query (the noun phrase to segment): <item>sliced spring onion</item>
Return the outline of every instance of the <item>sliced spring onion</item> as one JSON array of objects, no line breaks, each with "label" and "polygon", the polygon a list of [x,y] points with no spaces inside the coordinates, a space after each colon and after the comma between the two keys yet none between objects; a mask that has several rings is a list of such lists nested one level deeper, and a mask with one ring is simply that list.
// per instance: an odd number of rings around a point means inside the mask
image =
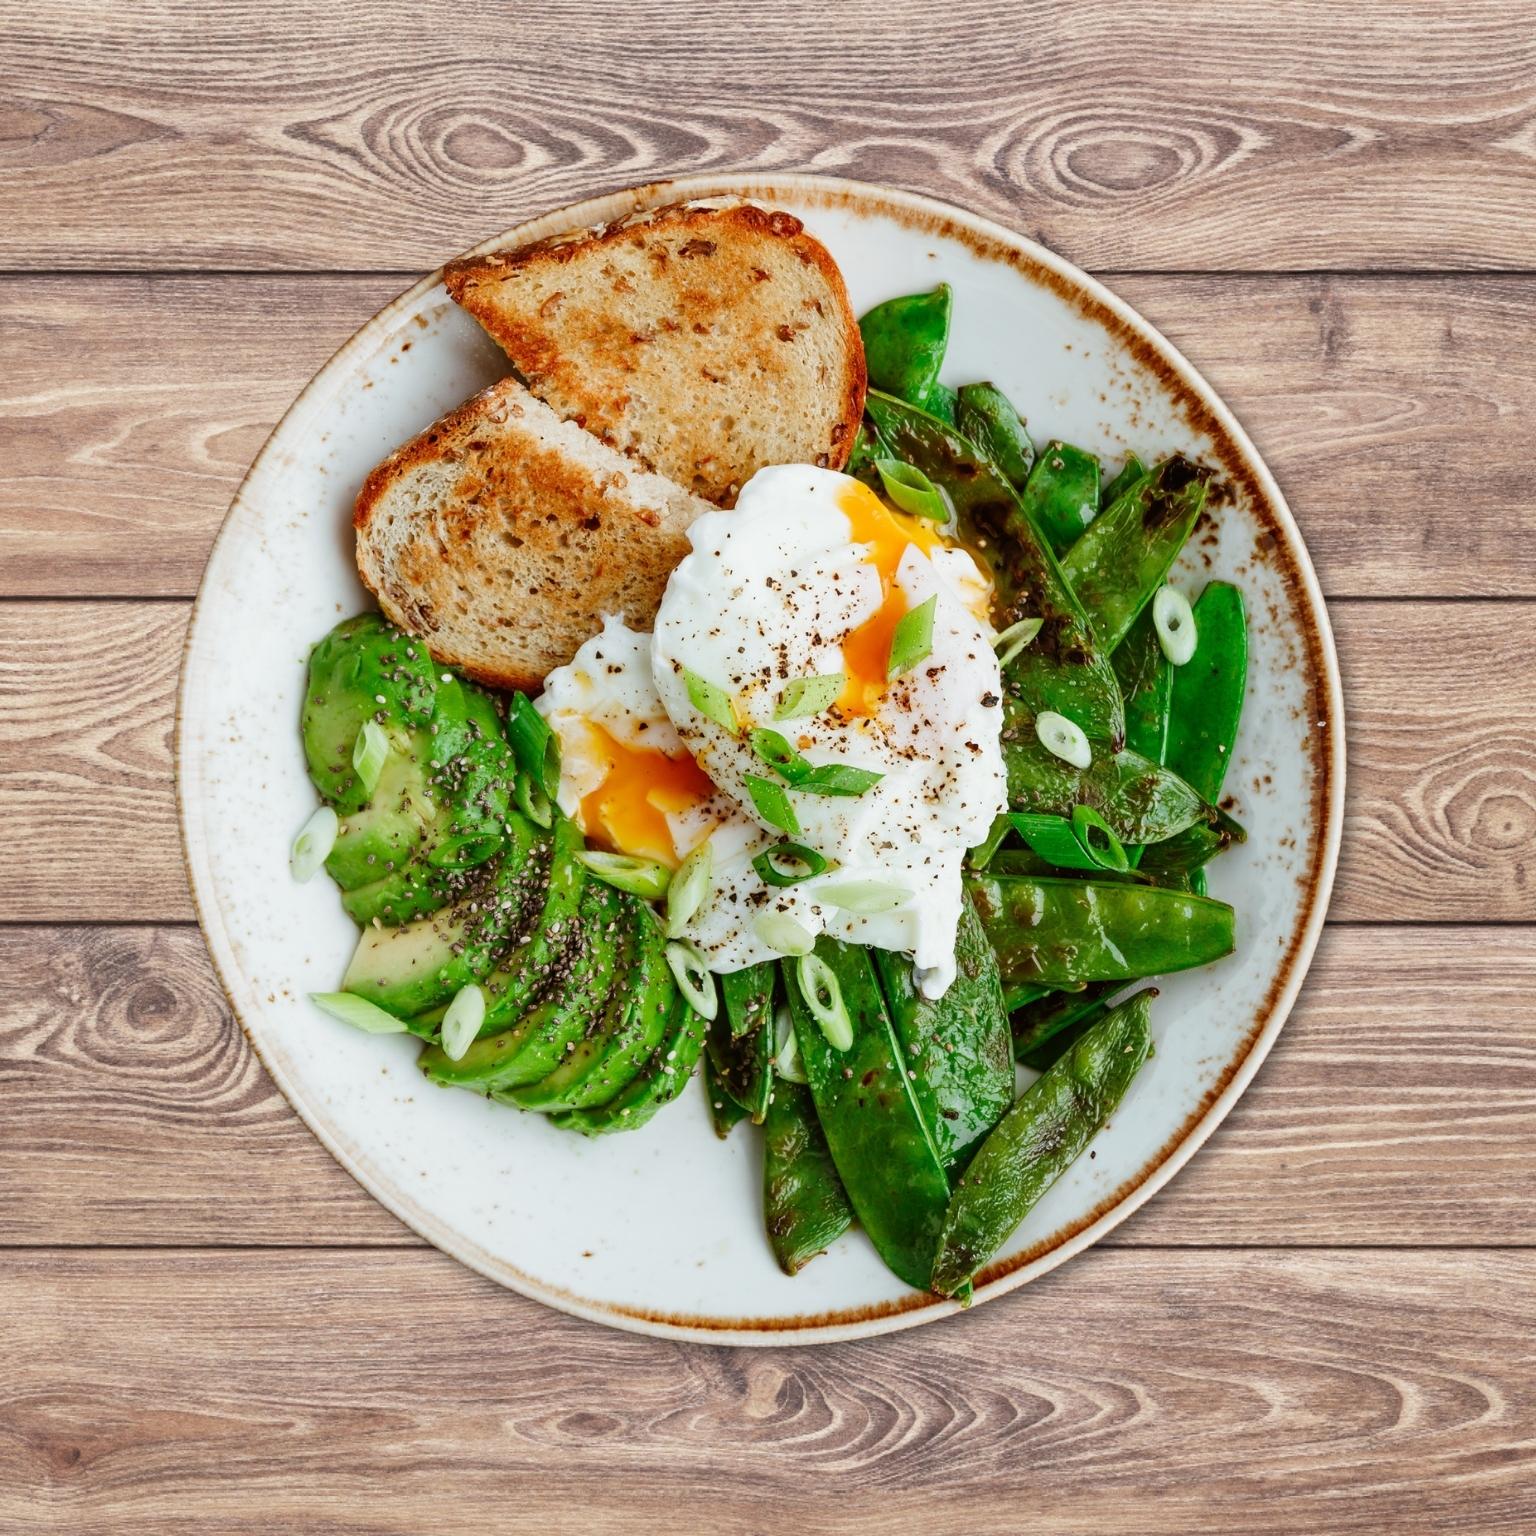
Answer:
[{"label": "sliced spring onion", "polygon": [[749,743],[756,756],[790,783],[798,783],[812,772],[811,766],[782,734],[769,728],[755,728],[750,732]]},{"label": "sliced spring onion", "polygon": [[469,869],[476,868],[491,858],[503,844],[504,839],[496,834],[466,834],[450,837],[433,847],[427,855],[427,861],[432,867],[442,869]]},{"label": "sliced spring onion", "polygon": [[389,736],[376,721],[370,720],[364,723],[355,741],[352,756],[353,769],[366,795],[371,796],[377,785],[390,750]]},{"label": "sliced spring onion", "polygon": [[525,772],[519,772],[514,779],[514,801],[520,811],[541,828],[549,828],[553,822],[553,809],[549,798],[541,787]]},{"label": "sliced spring onion", "polygon": [[811,717],[821,713],[835,701],[846,685],[846,674],[836,673],[791,680],[787,685],[774,712],[775,720],[787,720]]},{"label": "sliced spring onion", "polygon": [[995,817],[987,836],[982,842],[968,851],[967,860],[971,867],[980,870],[986,869],[1007,835],[1011,827],[1009,816],[1005,813]]},{"label": "sliced spring onion", "polygon": [[1011,813],[1007,819],[1035,855],[1058,868],[1085,870],[1099,868],[1095,859],[1082,848],[1069,819],[1058,815],[1030,813]]},{"label": "sliced spring onion", "polygon": [[658,900],[667,894],[672,876],[667,866],[655,860],[598,850],[584,850],[576,855],[578,861],[597,878],[614,887],[647,900]]},{"label": "sliced spring onion", "polygon": [[558,740],[542,715],[525,695],[519,693],[512,696],[507,715],[506,730],[508,741],[522,770],[531,777],[548,800],[554,801],[558,794],[560,775],[560,753]]},{"label": "sliced spring onion", "polygon": [[667,890],[664,928],[668,938],[676,939],[705,904],[710,894],[713,868],[712,842],[707,838],[687,855],[672,877]]},{"label": "sliced spring onion", "polygon": [[300,883],[308,882],[322,866],[335,845],[339,830],[339,819],[335,811],[327,806],[321,806],[310,816],[295,838],[290,851],[290,871],[293,878]]},{"label": "sliced spring onion", "polygon": [[892,637],[887,667],[887,679],[894,679],[913,669],[931,654],[933,628],[936,605],[936,594],[903,615],[896,625]]},{"label": "sliced spring onion", "polygon": [[349,1025],[370,1034],[405,1033],[408,1029],[406,1023],[364,999],[348,992],[310,993],[311,1001],[328,1014]]},{"label": "sliced spring onion", "polygon": [[830,763],[817,766],[795,781],[793,787],[799,792],[831,797],[860,797],[884,777],[882,773],[845,764]]},{"label": "sliced spring onion", "polygon": [[690,702],[701,714],[731,734],[736,734],[740,728],[731,699],[725,690],[688,669],[684,667],[683,676]]},{"label": "sliced spring onion", "polygon": [[1054,711],[1043,711],[1035,719],[1035,729],[1038,740],[1050,752],[1078,769],[1087,769],[1092,763],[1092,749],[1085,734],[1075,722]]},{"label": "sliced spring onion", "polygon": [[950,517],[950,510],[943,492],[917,467],[900,460],[889,458],[877,458],[874,462],[886,494],[899,509],[912,515],[939,522],[947,522]]},{"label": "sliced spring onion", "polygon": [[675,940],[667,944],[665,953],[668,965],[684,997],[694,1011],[706,1020],[713,1021],[717,1015],[719,1003],[718,993],[714,977],[708,970],[698,950],[688,943]]},{"label": "sliced spring onion", "polygon": [[793,837],[801,834],[801,828],[785,789],[777,783],[751,774],[744,774],[743,779],[754,806],[765,822]]},{"label": "sliced spring onion", "polygon": [[753,867],[765,884],[775,887],[789,887],[824,873],[829,867],[829,861],[816,850],[795,842],[784,842],[762,852],[753,859]]},{"label": "sliced spring onion", "polygon": [[1118,837],[1099,812],[1090,806],[1081,803],[1074,806],[1071,822],[1074,833],[1083,850],[1101,868],[1123,873],[1130,868],[1129,856]]},{"label": "sliced spring onion", "polygon": [[477,1037],[486,1013],[486,997],[480,986],[469,984],[460,989],[449,1004],[441,1022],[440,1040],[445,1055],[451,1060],[460,1060]]},{"label": "sliced spring onion", "polygon": [[1156,591],[1153,600],[1153,623],[1163,652],[1172,665],[1181,666],[1187,663],[1193,655],[1197,645],[1197,630],[1191,606],[1187,598],[1174,587],[1165,584]]},{"label": "sliced spring onion", "polygon": [[1000,667],[1006,667],[1037,637],[1043,625],[1043,619],[1036,617],[1022,619],[1009,626],[995,638],[994,647]]},{"label": "sliced spring onion", "polygon": [[760,915],[755,921],[754,930],[765,945],[780,955],[799,956],[809,954],[814,946],[814,935],[788,914],[771,912]]},{"label": "sliced spring onion", "polygon": [[789,1082],[804,1084],[807,1079],[790,1010],[782,1005],[775,1016],[776,1044],[773,1068],[777,1076]]},{"label": "sliced spring onion", "polygon": [[874,915],[898,908],[911,899],[912,893],[909,889],[885,882],[872,880],[851,880],[822,887],[815,894],[816,900],[857,915]]},{"label": "sliced spring onion", "polygon": [[836,1051],[847,1051],[853,1043],[853,1025],[836,976],[830,967],[818,956],[809,953],[799,956],[796,966],[796,977],[807,1008],[817,1022],[828,1042]]}]

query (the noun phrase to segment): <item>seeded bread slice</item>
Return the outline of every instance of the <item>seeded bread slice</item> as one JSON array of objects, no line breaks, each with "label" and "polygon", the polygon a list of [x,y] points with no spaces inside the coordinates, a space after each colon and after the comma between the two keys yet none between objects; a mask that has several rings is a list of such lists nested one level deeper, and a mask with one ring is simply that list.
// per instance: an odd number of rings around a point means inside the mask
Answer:
[{"label": "seeded bread slice", "polygon": [[424,640],[434,656],[493,686],[534,690],[615,612],[637,627],[649,627],[671,571],[688,551],[686,528],[710,505],[636,464],[544,404],[514,379],[506,379],[481,392],[390,455],[371,473],[357,499],[354,516],[359,573],[393,623]]},{"label": "seeded bread slice", "polygon": [[866,379],[862,342],[840,272],[826,249],[789,213],[737,203],[672,205],[604,227],[452,263],[444,270],[448,292],[496,339],[535,394],[648,469],[657,470],[712,502],[729,506],[746,480],[765,464],[810,463],[841,470],[847,461],[863,407]]}]

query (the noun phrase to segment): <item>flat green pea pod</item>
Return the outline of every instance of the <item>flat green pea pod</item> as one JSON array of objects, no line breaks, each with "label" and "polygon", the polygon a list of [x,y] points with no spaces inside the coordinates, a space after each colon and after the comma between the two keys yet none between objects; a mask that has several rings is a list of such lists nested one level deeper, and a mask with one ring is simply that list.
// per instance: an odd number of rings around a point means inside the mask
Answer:
[{"label": "flat green pea pod", "polygon": [[1109,1000],[1126,985],[1122,981],[1089,983],[1076,991],[1054,991],[1026,1001],[1011,1014],[1010,1022],[1016,1059],[1024,1065],[1043,1072],[1079,1031],[1108,1011]]},{"label": "flat green pea pod", "polygon": [[1216,811],[1178,776],[1132,751],[1096,751],[1088,769],[1078,769],[1055,756],[1033,739],[1033,733],[1009,741],[1005,730],[1004,755],[1010,805],[1022,811],[1070,817],[1074,806],[1083,803],[1098,811],[1124,845],[1155,842],[1169,838],[1200,821],[1213,821]]},{"label": "flat green pea pod", "polygon": [[776,1079],[764,1122],[764,1221],[770,1244],[781,1269],[792,1277],[852,1226],[853,1213],[820,1125],[809,1088],[781,1078]]},{"label": "flat green pea pod", "polygon": [[715,1080],[757,1125],[763,1123],[773,1085],[771,1066],[774,1043],[772,1009],[776,967],[771,961],[719,977],[719,989],[725,1005],[711,1025],[707,1036],[707,1049]]},{"label": "flat green pea pod", "polygon": [[990,383],[976,383],[962,387],[958,392],[954,423],[958,431],[980,449],[1003,473],[1016,488],[1021,488],[1028,479],[1035,456],[1035,450],[1022,418],[1003,392]]},{"label": "flat green pea pod", "polygon": [[1189,890],[1189,879],[1209,862],[1232,846],[1246,841],[1246,832],[1242,825],[1219,808],[1214,822],[1198,822],[1172,838],[1149,845],[1144,849],[1138,869],[1158,883]]},{"label": "flat green pea pod", "polygon": [[1038,537],[1006,475],[961,434],[914,406],[872,390],[865,404],[870,417],[896,457],[920,469],[954,504],[961,540],[985,555],[995,582],[994,622],[1000,630],[1024,618],[1039,618],[1041,631],[1003,670],[1008,695],[1029,719],[1044,711],[1056,711],[1076,723],[1090,738],[1119,747],[1124,729],[1122,702],[1107,650],[1099,648],[1086,615],[1051,551]]},{"label": "flat green pea pod", "polygon": [[1225,903],[1155,886],[1121,882],[987,874],[970,877],[968,887],[998,958],[1005,994],[1024,984],[1067,988],[1098,981],[1129,981],[1206,965],[1233,952],[1235,912]]},{"label": "flat green pea pod", "polygon": [[726,1090],[706,1052],[704,1060],[704,1080],[712,1126],[718,1138],[725,1141],[732,1130],[747,1117],[747,1111]]},{"label": "flat green pea pod", "polygon": [[354,769],[353,754],[362,726],[372,720],[389,735],[408,736],[429,726],[435,707],[436,671],[425,645],[391,626],[377,613],[366,613],[339,623],[310,652],[306,694],[301,717],[302,738],[310,775],[317,791],[341,816],[361,810],[371,796]]},{"label": "flat green pea pod", "polygon": [[1157,765],[1165,765],[1170,713],[1173,669],[1161,647],[1148,607],[1144,609],[1113,653],[1112,662],[1124,699],[1126,718],[1126,748]]},{"label": "flat green pea pod", "polygon": [[1020,497],[1032,525],[1058,556],[1065,555],[1099,513],[1100,467],[1096,457],[1059,440],[1051,440],[1038,455]]},{"label": "flat green pea pod", "polygon": [[860,319],[869,385],[914,404],[924,404],[936,386],[948,343],[953,295],[948,284],[942,282],[930,292],[897,297],[875,306]]},{"label": "flat green pea pod", "polygon": [[1109,506],[1122,494],[1147,473],[1146,467],[1134,452],[1127,454],[1124,464],[1116,476],[1103,487],[1100,496],[1100,511]]},{"label": "flat green pea pod", "polygon": [[1155,991],[1148,989],[1123,1003],[1090,1028],[1016,1103],[980,1148],[955,1193],[946,1214],[932,1273],[932,1289],[942,1295],[956,1295],[1002,1247],[1043,1195],[1077,1159],[1118,1106],[1152,1049],[1148,1013]]},{"label": "flat green pea pod", "polygon": [[909,959],[888,950],[870,951],[919,1102],[941,1158],[948,1169],[963,1163],[1012,1102],[1014,1081],[1011,1041],[996,958],[972,903],[965,902],[956,936],[957,977],[940,999],[929,1000],[916,989]]},{"label": "flat green pea pod", "polygon": [[1227,582],[1209,582],[1193,607],[1196,630],[1196,648],[1189,662],[1174,670],[1166,763],[1209,801],[1218,799],[1236,740],[1246,689],[1247,669],[1247,632],[1243,598],[1239,589]]},{"label": "flat green pea pod", "polygon": [[1113,652],[1162,582],[1187,541],[1204,506],[1211,471],[1177,454],[1137,481],[1099,515],[1065,555],[1062,568],[1088,616],[1097,640],[1106,651]]},{"label": "flat green pea pod", "polygon": [[782,962],[781,967],[807,1081],[832,1157],[857,1217],[887,1266],[910,1286],[926,1289],[938,1235],[949,1198],[949,1180],[922,1113],[879,988],[869,951],[822,937],[813,952],[832,971],[852,1025],[853,1037],[848,1050],[839,1050],[829,1042],[800,989],[795,961]]}]

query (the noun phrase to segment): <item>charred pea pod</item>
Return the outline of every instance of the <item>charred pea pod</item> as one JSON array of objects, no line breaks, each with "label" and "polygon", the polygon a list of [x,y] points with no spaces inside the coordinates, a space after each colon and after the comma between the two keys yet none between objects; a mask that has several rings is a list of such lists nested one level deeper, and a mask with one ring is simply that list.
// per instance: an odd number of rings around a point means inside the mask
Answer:
[{"label": "charred pea pod", "polygon": [[1024,984],[1068,988],[1095,981],[1129,981],[1204,965],[1230,954],[1234,947],[1234,911],[1228,904],[1159,887],[1122,882],[988,874],[970,877],[969,889],[998,959],[1005,992]]},{"label": "charred pea pod", "polygon": [[1164,765],[1169,725],[1173,669],[1163,653],[1148,611],[1144,609],[1113,653],[1112,662],[1124,701],[1126,721],[1125,747],[1158,766]]},{"label": "charred pea pod", "polygon": [[1197,632],[1195,651],[1188,664],[1174,669],[1166,763],[1209,801],[1219,797],[1236,740],[1246,690],[1247,668],[1247,634],[1242,592],[1227,582],[1209,582],[1192,609]]},{"label": "charred pea pod", "polygon": [[915,986],[911,962],[906,956],[884,950],[871,950],[875,966],[915,1092],[945,1167],[964,1163],[976,1143],[991,1129],[1012,1101],[1014,1085],[1010,1037],[996,958],[972,903],[965,902],[956,937],[957,977],[941,998],[925,999]]},{"label": "charred pea pod", "polygon": [[1172,836],[1197,822],[1214,820],[1215,810],[1178,776],[1132,751],[1096,753],[1087,769],[1074,768],[1021,731],[1010,741],[1005,730],[1004,755],[1010,804],[1036,813],[1070,816],[1075,805],[1084,803],[1100,813],[1122,844],[1153,843]]},{"label": "charred pea pod", "polygon": [[706,1049],[703,1075],[712,1125],[717,1136],[722,1140],[727,1139],[733,1129],[749,1114],[725,1088]]},{"label": "charred pea pod", "polygon": [[1064,1047],[1083,1028],[1108,1011],[1109,1000],[1127,985],[1119,980],[1086,984],[1076,991],[1053,991],[1017,1006],[1009,1018],[1016,1059],[1023,1065],[1042,1071],[1054,1061]]},{"label": "charred pea pod", "polygon": [[771,962],[720,976],[719,987],[726,1005],[711,1024],[706,1046],[715,1081],[747,1114],[755,1124],[763,1124],[773,1084],[771,1063],[774,1047],[772,1008],[776,968]]},{"label": "charred pea pod", "polygon": [[979,1149],[956,1190],[945,1217],[932,1275],[932,1289],[943,1295],[956,1295],[1006,1242],[1042,1196],[1073,1163],[1118,1106],[1151,1051],[1149,1008],[1156,991],[1147,989],[1114,1009],[1087,1031],[1019,1099]]},{"label": "charred pea pod", "polygon": [[974,444],[997,466],[1017,489],[1025,484],[1035,459],[1035,450],[1022,418],[1003,392],[990,383],[964,385],[958,392],[954,422],[957,430]]},{"label": "charred pea pod", "polygon": [[1107,650],[1099,648],[1085,614],[1051,550],[1037,536],[1006,476],[964,437],[924,411],[873,390],[867,400],[868,413],[896,457],[921,469],[953,503],[962,540],[985,554],[995,582],[995,622],[1001,631],[1023,619],[1040,619],[1040,631],[1003,669],[1004,684],[1015,707],[1030,719],[1047,710],[1064,715],[1091,738],[1118,748],[1124,733],[1122,702]]},{"label": "charred pea pod", "polygon": [[1212,860],[1232,846],[1246,841],[1246,832],[1242,825],[1225,812],[1218,810],[1214,822],[1198,822],[1170,839],[1147,846],[1142,855],[1140,871],[1159,883],[1189,889],[1189,879]]},{"label": "charred pea pod", "polygon": [[1105,484],[1100,494],[1100,511],[1109,506],[1122,494],[1147,473],[1145,466],[1135,453],[1128,453],[1121,469],[1112,480]]},{"label": "charred pea pod", "polygon": [[1131,485],[1099,515],[1065,555],[1062,568],[1087,615],[1100,646],[1112,653],[1163,581],[1189,536],[1205,503],[1209,470],[1177,454]]},{"label": "charred pea pod", "polygon": [[1096,457],[1060,440],[1052,440],[1041,450],[1021,491],[1021,501],[1032,526],[1058,556],[1065,556],[1099,512],[1100,467]]},{"label": "charred pea pod", "polygon": [[926,404],[937,384],[948,343],[953,295],[948,284],[941,283],[930,292],[899,296],[873,307],[859,322],[870,386],[916,405]]},{"label": "charred pea pod", "polygon": [[852,1207],[885,1263],[901,1280],[920,1289],[927,1287],[938,1234],[950,1194],[948,1177],[920,1107],[879,988],[869,951],[822,937],[813,952],[831,971],[854,1029],[851,1043],[845,1051],[832,1046],[802,992],[794,961],[781,966],[807,1080],[827,1143]]},{"label": "charred pea pod", "polygon": [[782,1079],[776,1079],[764,1122],[764,1219],[768,1237],[779,1266],[791,1277],[852,1226],[853,1213],[820,1124],[810,1090],[805,1085]]}]

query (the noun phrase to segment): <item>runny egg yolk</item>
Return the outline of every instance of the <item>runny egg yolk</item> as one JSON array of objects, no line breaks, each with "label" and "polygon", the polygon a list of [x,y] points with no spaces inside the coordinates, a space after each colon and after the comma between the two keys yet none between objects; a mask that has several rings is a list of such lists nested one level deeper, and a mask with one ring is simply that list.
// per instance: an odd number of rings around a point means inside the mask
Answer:
[{"label": "runny egg yolk", "polygon": [[585,835],[616,852],[655,859],[674,867],[679,861],[666,813],[679,814],[710,800],[716,788],[688,754],[674,757],[655,749],[632,747],[620,742],[601,726],[588,722],[594,751],[609,764],[603,781],[580,801],[580,822]]},{"label": "runny egg yolk", "polygon": [[926,554],[945,545],[929,521],[888,508],[867,485],[851,478],[838,491],[838,507],[850,521],[852,542],[869,546],[868,562],[879,572],[883,599],[878,612],[843,638],[842,644],[847,680],[837,702],[844,716],[869,716],[888,687],[887,671],[893,632],[908,608],[905,597],[896,586],[895,577],[902,558],[909,546],[915,545]]}]

